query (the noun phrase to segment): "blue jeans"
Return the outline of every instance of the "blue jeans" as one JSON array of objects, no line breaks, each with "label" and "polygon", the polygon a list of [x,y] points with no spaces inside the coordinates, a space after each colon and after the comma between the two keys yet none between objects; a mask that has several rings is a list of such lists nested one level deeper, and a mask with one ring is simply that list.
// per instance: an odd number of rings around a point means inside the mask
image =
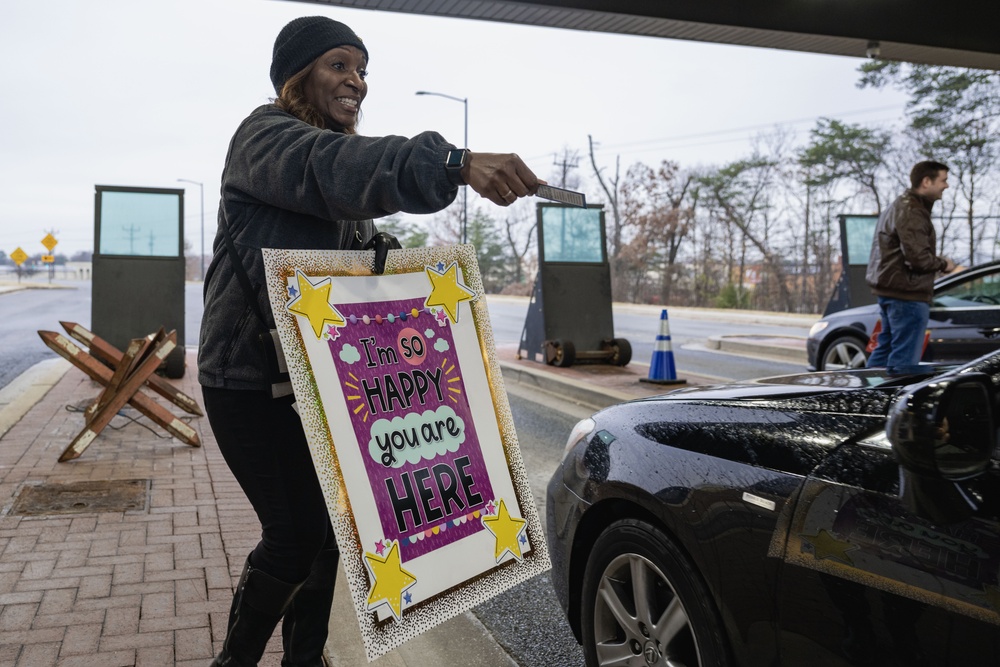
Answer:
[{"label": "blue jeans", "polygon": [[901,374],[915,371],[922,356],[924,339],[929,316],[929,303],[921,301],[911,301],[879,296],[878,301],[882,328],[877,338],[876,348],[868,359],[867,367],[886,367],[890,374]]}]

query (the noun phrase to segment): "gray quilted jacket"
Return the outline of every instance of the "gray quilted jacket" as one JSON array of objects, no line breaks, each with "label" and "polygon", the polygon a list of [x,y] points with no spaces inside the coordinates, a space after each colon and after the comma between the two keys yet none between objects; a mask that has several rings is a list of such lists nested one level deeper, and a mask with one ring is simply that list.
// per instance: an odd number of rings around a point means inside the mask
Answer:
[{"label": "gray quilted jacket", "polygon": [[[456,198],[457,188],[449,182],[444,167],[447,152],[455,148],[435,132],[426,132],[409,139],[400,136],[366,137],[315,128],[270,104],[255,109],[238,127],[230,146],[222,179],[219,225],[228,224],[243,265],[257,292],[257,300],[270,328],[274,325],[266,290],[261,248],[312,249],[359,249],[376,231],[372,219],[402,211],[415,214],[433,213],[446,207]],[[258,390],[269,388],[258,334],[266,328],[253,311],[238,280],[220,228],[213,245],[213,257],[204,280],[204,311],[200,334],[198,360],[199,382],[206,387]]]}]

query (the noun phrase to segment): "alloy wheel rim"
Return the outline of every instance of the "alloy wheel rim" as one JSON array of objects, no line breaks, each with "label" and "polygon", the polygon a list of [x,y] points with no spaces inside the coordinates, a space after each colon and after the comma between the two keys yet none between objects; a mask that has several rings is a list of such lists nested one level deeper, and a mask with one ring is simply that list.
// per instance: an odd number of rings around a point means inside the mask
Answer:
[{"label": "alloy wheel rim", "polygon": [[602,574],[594,605],[594,633],[598,663],[603,667],[701,667],[701,662],[694,631],[687,613],[669,580],[653,562],[637,553],[621,554],[610,562]]},{"label": "alloy wheel rim", "polygon": [[851,342],[842,342],[829,349],[826,354],[826,358],[824,366],[824,370],[847,370],[861,368],[865,367],[866,357],[863,350],[858,344]]}]

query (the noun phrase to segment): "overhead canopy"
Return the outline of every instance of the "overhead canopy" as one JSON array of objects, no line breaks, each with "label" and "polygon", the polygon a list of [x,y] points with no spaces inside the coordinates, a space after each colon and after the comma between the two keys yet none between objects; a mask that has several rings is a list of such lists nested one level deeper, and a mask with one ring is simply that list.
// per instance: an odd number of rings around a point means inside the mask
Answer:
[{"label": "overhead canopy", "polygon": [[859,57],[871,57],[919,63],[1000,70],[1000,0],[954,0],[948,4],[937,0],[613,0],[557,0],[553,1],[463,0],[308,0],[315,3],[376,10],[473,19],[580,30],[672,38]]}]

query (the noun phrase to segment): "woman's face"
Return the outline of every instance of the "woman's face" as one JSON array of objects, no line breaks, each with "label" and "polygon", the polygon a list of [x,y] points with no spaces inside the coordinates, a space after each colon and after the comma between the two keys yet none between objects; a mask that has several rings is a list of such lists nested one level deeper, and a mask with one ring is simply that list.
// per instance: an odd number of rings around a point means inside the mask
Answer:
[{"label": "woman's face", "polygon": [[361,103],[367,94],[367,86],[365,82],[367,61],[362,51],[352,46],[339,46],[328,51],[318,58],[306,79],[304,89],[306,100],[341,128],[352,127],[356,124]]}]

